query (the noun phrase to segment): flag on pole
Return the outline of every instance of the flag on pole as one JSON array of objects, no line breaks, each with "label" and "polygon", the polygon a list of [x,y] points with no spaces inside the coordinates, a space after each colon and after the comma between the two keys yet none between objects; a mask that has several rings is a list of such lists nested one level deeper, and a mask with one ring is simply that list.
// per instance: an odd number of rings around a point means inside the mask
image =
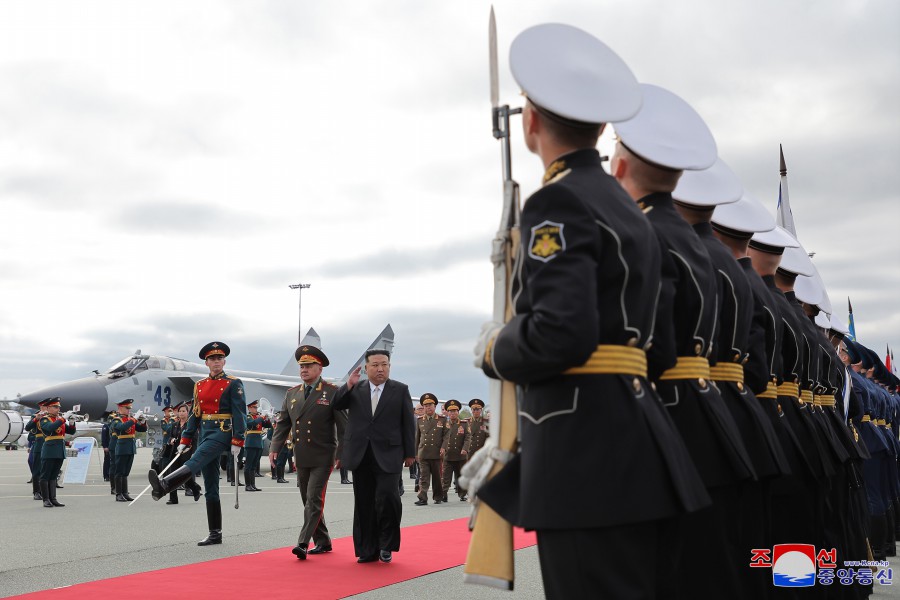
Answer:
[{"label": "flag on pole", "polygon": [[892,365],[891,356],[889,345],[886,345],[886,351],[885,366],[889,373],[893,373]]},{"label": "flag on pole", "polygon": [[855,327],[852,308],[849,297],[848,298],[848,310],[849,314],[848,319],[848,327],[851,339],[856,341]]},{"label": "flag on pole", "polygon": [[787,179],[787,170],[781,144],[779,145],[780,163],[780,180],[776,219],[777,224],[792,234],[795,238],[799,239],[796,230],[790,206]]}]

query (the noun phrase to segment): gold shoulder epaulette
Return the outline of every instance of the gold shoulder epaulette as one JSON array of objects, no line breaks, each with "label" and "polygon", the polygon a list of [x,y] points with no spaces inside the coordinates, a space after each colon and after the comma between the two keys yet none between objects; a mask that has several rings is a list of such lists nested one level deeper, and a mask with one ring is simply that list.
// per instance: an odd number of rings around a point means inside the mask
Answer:
[{"label": "gold shoulder epaulette", "polygon": [[571,173],[571,169],[567,169],[560,172],[545,181],[544,186],[550,185],[558,182],[564,178]]}]

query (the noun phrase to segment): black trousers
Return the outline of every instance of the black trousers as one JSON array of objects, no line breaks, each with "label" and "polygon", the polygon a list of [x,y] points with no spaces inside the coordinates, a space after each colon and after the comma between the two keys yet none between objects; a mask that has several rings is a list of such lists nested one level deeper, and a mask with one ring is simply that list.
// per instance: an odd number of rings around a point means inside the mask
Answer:
[{"label": "black trousers", "polygon": [[402,509],[399,493],[397,472],[390,473],[381,469],[369,445],[361,462],[353,471],[354,508],[353,535],[355,554],[359,557],[369,557],[377,554],[379,550],[398,551],[400,547],[400,525]]},{"label": "black trousers", "polygon": [[537,530],[538,547],[545,597],[551,599],[597,598],[623,600],[640,600],[670,597],[672,566],[671,543],[678,530],[676,519],[602,528],[571,530]]}]

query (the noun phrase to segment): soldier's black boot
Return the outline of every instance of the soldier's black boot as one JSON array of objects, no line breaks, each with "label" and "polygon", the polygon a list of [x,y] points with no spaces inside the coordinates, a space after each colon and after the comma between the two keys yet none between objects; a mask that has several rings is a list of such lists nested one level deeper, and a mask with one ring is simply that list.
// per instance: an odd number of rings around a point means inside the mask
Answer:
[{"label": "soldier's black boot", "polygon": [[165,503],[168,505],[178,504],[179,503],[177,490],[174,490],[169,493],[169,500]]},{"label": "soldier's black boot", "polygon": [[61,486],[59,481],[62,476],[62,473],[60,473],[57,477],[56,482],[57,486],[56,484],[57,489],[64,489],[62,485]]},{"label": "soldier's black boot", "polygon": [[33,476],[31,481],[33,489],[33,496],[34,500],[42,500],[40,489],[39,481],[37,477]]},{"label": "soldier's black boot", "polygon": [[255,486],[255,475],[251,469],[245,470],[245,475],[246,483],[245,490],[249,492],[257,492],[262,490]]},{"label": "soldier's black boot", "polygon": [[43,502],[43,507],[53,507],[54,505],[50,502],[49,497],[49,485],[48,481],[40,480],[39,483],[39,487]]},{"label": "soldier's black boot", "polygon": [[202,491],[201,486],[197,484],[193,476],[183,485],[188,490],[186,495],[193,497],[195,501],[199,501],[200,496]]},{"label": "soldier's black boot", "polygon": [[122,483],[122,494],[126,501],[133,502],[133,498],[129,496],[128,481],[128,477],[126,476],[121,477]]},{"label": "soldier's black boot", "polygon": [[192,473],[189,467],[183,465],[160,480],[155,470],[150,470],[148,474],[149,481],[153,489],[151,493],[154,500],[158,500],[187,481],[192,477]]},{"label": "soldier's black boot", "polygon": [[115,495],[117,493],[116,490],[116,483],[117,478],[116,476],[112,476],[109,481],[110,485],[111,495]]},{"label": "soldier's black boot", "polygon": [[127,502],[123,495],[123,478],[119,476],[115,476],[115,481],[116,495],[115,502]]},{"label": "soldier's black boot", "polygon": [[277,483],[288,483],[288,482],[284,477],[285,472],[285,468],[286,467],[282,466],[281,467],[277,467]]},{"label": "soldier's black boot", "polygon": [[57,501],[56,495],[56,491],[58,486],[56,480],[48,482],[49,486],[49,499],[51,503],[54,507],[64,507],[65,505]]},{"label": "soldier's black boot", "polygon": [[217,500],[212,502],[208,502],[206,506],[209,530],[209,535],[204,539],[197,543],[198,546],[204,546],[222,543],[222,519],[221,502]]}]

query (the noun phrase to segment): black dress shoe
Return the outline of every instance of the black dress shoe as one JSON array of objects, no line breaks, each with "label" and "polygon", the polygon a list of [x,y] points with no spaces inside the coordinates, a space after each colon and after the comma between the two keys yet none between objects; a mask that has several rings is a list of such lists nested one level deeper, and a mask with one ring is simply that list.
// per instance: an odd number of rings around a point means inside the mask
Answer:
[{"label": "black dress shoe", "polygon": [[423,506],[428,504],[428,503],[427,499],[421,499],[413,503],[417,506]]},{"label": "black dress shoe", "polygon": [[332,551],[332,544],[324,545],[317,544],[314,548],[308,550],[307,553],[312,555],[325,553]]},{"label": "black dress shoe", "polygon": [[360,563],[367,563],[376,561],[378,559],[378,555],[371,555],[369,556],[362,556],[358,558],[357,562]]},{"label": "black dress shoe", "polygon": [[341,479],[341,484],[352,484],[352,481],[348,479],[343,479],[342,481]]},{"label": "black dress shoe", "polygon": [[439,504],[443,503],[443,499],[442,499],[438,498],[440,499],[435,499],[434,502],[435,504]]},{"label": "black dress shoe", "polygon": [[460,502],[465,502],[467,500],[467,496],[465,495],[460,496]]},{"label": "black dress shoe", "polygon": [[297,545],[292,549],[292,553],[300,560],[306,560],[307,556],[307,549],[306,545]]},{"label": "black dress shoe", "polygon": [[381,550],[379,554],[379,560],[384,563],[389,563],[392,559],[392,555],[391,551],[385,550]]}]

